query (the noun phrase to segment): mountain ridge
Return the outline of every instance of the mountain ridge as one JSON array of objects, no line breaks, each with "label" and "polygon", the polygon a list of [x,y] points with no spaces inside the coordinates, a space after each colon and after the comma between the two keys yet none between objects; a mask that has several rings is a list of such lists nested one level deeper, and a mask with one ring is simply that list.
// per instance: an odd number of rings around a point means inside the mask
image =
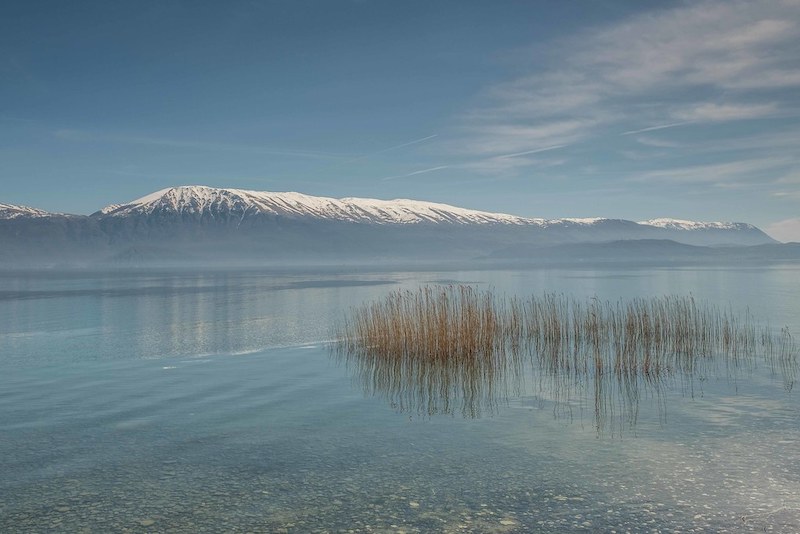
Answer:
[{"label": "mountain ridge", "polygon": [[[258,208],[268,213],[285,216],[310,215],[323,219],[336,218],[352,222],[359,222],[411,224],[422,222],[453,222],[469,224],[499,223],[548,227],[559,224],[593,225],[607,221],[634,222],[639,225],[680,230],[719,229],[759,229],[754,225],[742,222],[716,222],[694,221],[671,218],[656,218],[643,221],[630,221],[619,218],[594,217],[580,218],[568,217],[552,219],[528,217],[463,208],[447,204],[401,198],[389,200],[354,197],[337,198],[316,196],[295,192],[271,192],[194,185],[168,187],[123,204],[112,204],[92,213],[89,217],[99,217],[129,215],[133,212],[147,214],[159,210],[169,210],[188,213],[209,211],[215,208],[238,209]],[[0,203],[0,218],[7,211],[22,216],[29,214],[39,216],[72,214],[47,212],[38,208]]]},{"label": "mountain ridge", "polygon": [[[542,219],[475,210],[437,203],[405,199],[388,200],[320,197],[291,192],[278,193],[191,186],[180,186],[160,190],[130,202],[110,205],[89,215],[53,214],[32,208],[7,204],[0,205],[0,263],[74,263],[113,262],[143,263],[163,261],[255,263],[289,261],[335,261],[454,260],[555,254],[584,259],[600,253],[613,256],[614,250],[625,251],[624,257],[667,257],[669,250],[687,257],[693,252],[668,245],[667,241],[698,247],[744,247],[777,243],[758,228],[747,223],[701,222],[662,218],[639,222],[621,219],[593,218]],[[630,242],[625,244],[597,248],[597,243]],[[650,245],[634,245],[634,241],[651,240]],[[571,246],[557,251],[548,246]],[[661,240],[665,251],[657,252]],[[572,249],[576,247],[585,249],[579,254]]]}]

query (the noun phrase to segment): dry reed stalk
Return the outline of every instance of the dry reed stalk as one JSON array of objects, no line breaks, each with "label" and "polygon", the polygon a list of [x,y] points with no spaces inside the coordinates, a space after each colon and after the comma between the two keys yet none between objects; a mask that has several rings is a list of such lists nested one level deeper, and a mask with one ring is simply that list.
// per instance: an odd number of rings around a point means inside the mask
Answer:
[{"label": "dry reed stalk", "polygon": [[614,374],[620,377],[656,377],[677,372],[691,373],[707,361],[721,357],[730,368],[751,360],[759,353],[793,382],[797,363],[797,348],[787,329],[777,336],[769,328],[757,329],[748,309],[743,315],[709,305],[700,305],[691,297],[666,296],[613,302],[592,299],[586,303],[564,295],[549,293],[541,296],[502,298],[467,285],[450,285],[392,292],[383,301],[365,304],[346,319],[338,334],[339,349],[345,353],[384,359],[406,365],[405,361],[433,363],[443,368],[466,368],[483,376],[496,374],[522,353],[529,353],[542,368],[550,372]]}]

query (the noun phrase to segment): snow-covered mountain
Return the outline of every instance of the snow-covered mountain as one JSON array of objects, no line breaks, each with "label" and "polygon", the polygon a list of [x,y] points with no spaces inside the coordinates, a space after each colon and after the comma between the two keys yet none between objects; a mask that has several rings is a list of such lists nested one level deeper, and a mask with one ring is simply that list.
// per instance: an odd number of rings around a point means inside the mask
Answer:
[{"label": "snow-covered mountain", "polygon": [[[306,195],[294,192],[268,192],[213,188],[205,186],[182,186],[163,189],[128,203],[107,206],[94,215],[104,217],[123,217],[172,214],[215,217],[264,215],[289,218],[302,218],[375,224],[400,224],[445,223],[468,225],[477,224],[491,224],[531,226],[543,228],[564,227],[592,227],[623,220],[603,218],[563,218],[557,219],[527,218],[514,215],[473,210],[437,203],[406,199],[384,200],[351,197],[339,199]],[[744,223],[718,222],[700,222],[661,218],[635,223],[641,226],[682,231],[714,230],[759,231],[755,226]]]},{"label": "snow-covered mountain", "polygon": [[[690,246],[749,246],[775,243],[757,227],[744,223],[698,222],[669,219],[654,219],[640,222],[602,218],[541,219],[466,209],[444,204],[405,199],[393,200],[318,197],[292,192],[275,193],[194,186],[169,187],[128,203],[110,205],[88,216],[55,214],[20,206],[0,204],[0,261],[54,256],[66,261],[77,256],[94,260],[145,261],[163,259],[215,261],[226,259],[259,262],[285,259],[318,260],[466,259],[480,257],[509,257],[524,249],[526,257],[539,254],[555,254],[554,246],[649,240],[649,246],[636,248],[637,257],[659,249],[659,242],[672,241]],[[629,249],[625,246],[605,250]],[[691,254],[684,248],[680,254]]]},{"label": "snow-covered mountain", "polygon": [[544,219],[528,219],[511,215],[472,210],[436,203],[404,199],[386,201],[377,199],[349,198],[338,199],[312,196],[294,192],[275,193],[232,189],[220,189],[202,186],[170,187],[126,204],[109,206],[97,212],[102,216],[123,217],[172,213],[183,215],[215,217],[233,215],[243,216],[264,215],[289,218],[306,218],[360,223],[383,224],[447,223],[466,224],[544,224]]},{"label": "snow-covered mountain", "polygon": [[637,224],[675,230],[685,230],[689,231],[696,230],[707,230],[711,229],[720,230],[750,230],[757,229],[754,225],[738,222],[701,222],[684,220],[667,218],[658,218],[640,222]]}]

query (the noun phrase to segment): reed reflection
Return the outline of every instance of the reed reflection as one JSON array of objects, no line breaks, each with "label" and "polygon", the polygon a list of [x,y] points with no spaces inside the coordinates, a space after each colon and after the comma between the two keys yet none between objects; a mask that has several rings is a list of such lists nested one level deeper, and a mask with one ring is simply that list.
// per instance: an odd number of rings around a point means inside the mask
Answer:
[{"label": "reed reflection", "polygon": [[695,382],[712,377],[735,377],[764,361],[783,379],[786,390],[792,388],[798,372],[797,348],[787,328],[776,333],[767,327],[758,327],[748,312],[741,314],[696,302],[692,297],[664,297],[613,302],[583,301],[557,294],[509,299],[469,286],[438,286],[390,293],[384,300],[363,305],[346,318],[337,334],[336,353],[351,369],[367,395],[384,397],[395,410],[413,415],[458,414],[472,418],[493,414],[511,399],[535,394],[553,403],[555,416],[573,417],[573,410],[593,405],[592,421],[598,431],[619,425],[635,427],[642,398],[654,400],[661,420],[666,418],[666,392],[681,384],[693,389]]}]

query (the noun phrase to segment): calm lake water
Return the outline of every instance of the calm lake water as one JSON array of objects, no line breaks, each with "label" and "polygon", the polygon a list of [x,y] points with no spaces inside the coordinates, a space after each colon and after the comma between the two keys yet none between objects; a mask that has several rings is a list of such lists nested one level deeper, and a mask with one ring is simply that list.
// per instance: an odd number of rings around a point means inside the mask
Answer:
[{"label": "calm lake water", "polygon": [[439,272],[210,272],[0,273],[0,532],[304,532],[759,531],[800,532],[800,392],[785,371],[760,361],[739,367],[721,366],[691,376],[677,375],[632,389],[525,372],[515,380],[496,385],[474,405],[464,398],[440,399],[436,390],[421,391],[416,384],[370,382],[353,362],[343,361],[329,346],[336,327],[354,306],[384,297],[389,291],[429,284],[464,283],[512,296],[558,292],[584,300],[684,295],[725,308],[749,309],[756,322],[800,334],[800,266],[736,269],[558,269]]}]

